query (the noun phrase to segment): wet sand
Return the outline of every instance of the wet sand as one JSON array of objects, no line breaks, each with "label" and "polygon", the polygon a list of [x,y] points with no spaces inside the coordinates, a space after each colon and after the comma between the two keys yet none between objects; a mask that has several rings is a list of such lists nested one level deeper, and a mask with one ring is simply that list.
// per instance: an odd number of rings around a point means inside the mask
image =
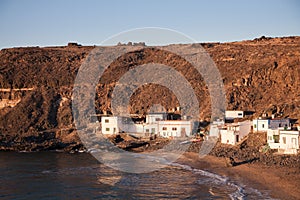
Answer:
[{"label": "wet sand", "polygon": [[271,197],[276,199],[299,200],[300,198],[300,162],[299,164],[299,168],[277,167],[275,166],[267,166],[260,163],[248,163],[239,165],[232,167],[227,167],[226,164],[225,158],[220,158],[212,156],[207,156],[203,158],[199,158],[198,153],[189,153],[184,154],[177,162],[179,163],[188,165],[194,168],[201,169],[216,173],[220,175],[229,177],[231,179],[239,182],[245,185],[261,191],[268,191]]}]

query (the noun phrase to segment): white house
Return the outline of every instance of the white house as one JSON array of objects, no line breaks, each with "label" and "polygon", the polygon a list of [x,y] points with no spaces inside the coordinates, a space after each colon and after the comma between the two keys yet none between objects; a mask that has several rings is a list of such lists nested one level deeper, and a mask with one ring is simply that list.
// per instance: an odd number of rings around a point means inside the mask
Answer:
[{"label": "white house", "polygon": [[118,124],[118,120],[119,122],[120,118],[115,116],[110,116],[108,117],[101,117],[101,132],[104,134],[114,134],[119,132]]},{"label": "white house", "polygon": [[140,127],[138,126],[137,126],[132,122],[131,118],[127,117],[113,116],[105,116],[101,117],[101,130],[103,134],[114,134],[122,132],[133,133],[135,133],[138,132],[143,130],[138,128]]},{"label": "white house", "polygon": [[166,120],[166,113],[152,113],[146,116],[146,123],[133,123],[131,119],[127,117],[113,116],[106,116],[101,118],[101,125],[102,134],[116,134],[122,132],[131,133],[136,134],[136,133],[140,134],[144,134],[146,136],[150,136],[154,134],[164,137],[181,137],[190,136],[192,133],[192,128],[193,126],[192,121],[182,120]]},{"label": "white house", "polygon": [[254,119],[253,122],[253,131],[256,132],[267,132],[269,128],[274,130],[279,128],[280,129],[290,130],[291,128],[291,126],[290,119],[286,118],[284,119]]},{"label": "white house", "polygon": [[219,127],[223,126],[225,124],[224,120],[216,120],[218,121],[213,121],[211,125],[210,124],[210,128],[209,135],[212,136],[218,137],[219,135]]},{"label": "white house", "polygon": [[279,152],[286,154],[295,154],[298,152],[299,148],[299,139],[300,135],[299,131],[285,130],[278,130],[280,129],[275,130],[269,129],[267,133],[267,140],[268,144],[271,149],[278,149]]},{"label": "white house", "polygon": [[253,122],[253,130],[254,132],[258,132],[262,131],[263,132],[267,132],[267,131],[269,128],[270,120],[268,119],[254,119]]},{"label": "white house", "polygon": [[147,136],[150,136],[154,134],[157,134],[159,130],[158,127],[158,123],[146,124],[148,123],[142,123],[144,124],[139,124],[139,126],[143,126],[142,131],[138,132],[140,133],[144,133],[146,137]]},{"label": "white house", "polygon": [[224,126],[220,128],[219,127],[219,132],[221,136],[221,143],[225,144],[229,144],[234,145],[239,141],[238,129],[238,125],[235,125],[227,126],[226,125]]},{"label": "white house", "polygon": [[244,117],[244,113],[243,111],[233,110],[226,110],[225,113],[225,119],[232,120],[230,119],[242,118]]},{"label": "white house", "polygon": [[271,119],[270,121],[269,128],[272,129],[282,128],[286,130],[290,130],[291,129],[291,125],[290,120],[289,118],[285,118],[281,119]]},{"label": "white house", "polygon": [[169,120],[165,121],[159,121],[158,124],[159,132],[160,136],[165,137],[182,137],[191,136],[192,128],[192,123],[191,121],[175,120]]},{"label": "white house", "polygon": [[280,137],[279,142],[280,140],[280,146],[279,150],[283,150],[283,153],[290,154],[296,154],[299,149],[299,131],[280,131]]},{"label": "white house", "polygon": [[219,131],[221,138],[221,143],[234,145],[238,143],[240,141],[246,136],[250,133],[251,129],[252,122],[250,121],[243,121],[245,122],[240,122],[236,123],[226,124],[220,127],[219,126]]},{"label": "white house", "polygon": [[273,149],[278,149],[280,148],[279,137],[279,129],[268,129],[267,132],[267,142],[270,148]]},{"label": "white house", "polygon": [[149,124],[156,123],[158,121],[166,120],[167,118],[167,114],[165,113],[148,113],[150,114],[146,115],[146,123]]}]

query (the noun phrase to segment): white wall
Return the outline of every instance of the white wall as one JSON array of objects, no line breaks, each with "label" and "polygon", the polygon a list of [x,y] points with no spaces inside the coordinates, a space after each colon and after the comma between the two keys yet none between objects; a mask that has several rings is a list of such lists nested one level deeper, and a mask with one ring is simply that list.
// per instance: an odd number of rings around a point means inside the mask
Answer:
[{"label": "white wall", "polygon": [[236,111],[232,110],[230,111],[225,111],[225,118],[228,119],[243,118],[244,116],[244,112],[242,111]]},{"label": "white wall", "polygon": [[221,139],[221,143],[225,144],[229,144],[234,145],[236,144],[236,138],[235,131],[233,130],[220,130]]},{"label": "white wall", "polygon": [[264,131],[262,132],[267,132],[267,131],[269,128],[269,120],[267,119],[254,119],[253,122],[253,131],[255,132]]},{"label": "white wall", "polygon": [[227,124],[221,128],[219,130],[221,137],[221,143],[234,145],[239,142],[246,136],[248,135],[251,130],[252,121],[245,121],[244,122],[240,122],[231,124]]},{"label": "white wall", "polygon": [[299,149],[299,132],[297,131],[280,131],[280,149]]},{"label": "white wall", "polygon": [[241,140],[250,133],[252,124],[252,122],[248,120],[248,121],[239,122],[238,125],[239,123],[239,134],[240,140]]},{"label": "white wall", "polygon": [[164,113],[152,113],[154,114],[150,114],[146,115],[146,123],[149,124],[153,123],[157,123],[157,121],[160,121],[165,119],[166,118],[166,114]]},{"label": "white wall", "polygon": [[277,129],[273,130],[275,129],[268,129],[267,132],[267,142],[270,148],[272,149],[276,149],[280,148],[280,141],[277,142],[279,143],[275,143],[275,141],[274,136],[277,135],[278,135],[279,138],[279,130]]},{"label": "white wall", "polygon": [[[111,116],[109,117],[102,117],[101,120],[101,129],[103,134],[116,134],[123,131],[127,133],[149,133],[149,135],[154,134],[158,134],[163,137],[181,137],[182,135],[189,136],[191,135],[192,131],[192,121],[173,120],[161,121],[152,121],[153,123],[136,124],[132,123],[123,123],[122,117]],[[152,119],[155,119],[154,115]]]},{"label": "white wall", "polygon": [[192,122],[190,121],[171,120],[170,120],[166,121],[159,121],[158,124],[158,128],[160,136],[165,137],[179,137],[183,134],[187,135],[185,136],[189,136],[191,135],[192,127]]},{"label": "white wall", "polygon": [[150,135],[154,134],[158,134],[159,132],[158,127],[158,123],[154,124],[145,124],[143,130],[144,133]]},{"label": "white wall", "polygon": [[218,121],[213,121],[213,122],[210,126],[209,135],[212,136],[219,137],[219,130],[218,126],[224,125],[224,121],[222,120]]},{"label": "white wall", "polygon": [[118,117],[114,116],[110,116],[108,117],[101,117],[101,130],[102,134],[114,134],[119,132],[118,123]]},{"label": "white wall", "polygon": [[[297,153],[297,151],[299,148],[299,131],[286,131],[277,129],[275,130],[269,129],[267,132],[267,141],[271,149],[276,149],[283,150],[282,153]],[[273,138],[274,135],[279,135],[279,143],[275,143],[275,141]]]}]

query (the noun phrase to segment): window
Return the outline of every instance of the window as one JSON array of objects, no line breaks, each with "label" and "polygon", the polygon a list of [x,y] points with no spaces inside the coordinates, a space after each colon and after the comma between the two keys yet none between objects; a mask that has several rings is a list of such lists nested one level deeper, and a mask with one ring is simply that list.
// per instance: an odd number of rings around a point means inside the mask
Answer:
[{"label": "window", "polygon": [[109,119],[105,119],[105,123],[109,123]]},{"label": "window", "polygon": [[146,133],[149,133],[149,129],[146,129]]},{"label": "window", "polygon": [[281,138],[283,139],[283,144],[286,144],[286,137]]},{"label": "window", "polygon": [[163,127],[162,130],[167,130],[167,127]]},{"label": "window", "polygon": [[155,128],[151,128],[151,133],[154,134],[155,132]]},{"label": "window", "polygon": [[279,143],[279,135],[273,135],[273,138],[275,143]]},{"label": "window", "polygon": [[172,131],[176,131],[178,129],[176,127],[172,127]]},{"label": "window", "polygon": [[263,129],[265,127],[263,123],[262,126]]},{"label": "window", "polygon": [[242,116],[244,114],[242,113],[238,113],[238,116]]},{"label": "window", "polygon": [[110,132],[110,128],[106,128],[107,133],[109,130]]},{"label": "window", "polygon": [[268,140],[273,140],[273,137],[272,136],[268,136]]},{"label": "window", "polygon": [[254,126],[255,129],[257,127],[255,123]]},{"label": "window", "polygon": [[156,118],[155,121],[160,121],[160,118]]}]

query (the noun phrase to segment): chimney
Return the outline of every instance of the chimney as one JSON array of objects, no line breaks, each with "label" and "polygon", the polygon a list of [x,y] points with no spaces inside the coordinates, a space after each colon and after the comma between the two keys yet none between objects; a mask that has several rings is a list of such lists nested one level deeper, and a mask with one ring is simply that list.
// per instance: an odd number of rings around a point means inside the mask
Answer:
[{"label": "chimney", "polygon": [[275,118],[275,114],[272,114],[271,118],[272,117],[273,120]]}]

